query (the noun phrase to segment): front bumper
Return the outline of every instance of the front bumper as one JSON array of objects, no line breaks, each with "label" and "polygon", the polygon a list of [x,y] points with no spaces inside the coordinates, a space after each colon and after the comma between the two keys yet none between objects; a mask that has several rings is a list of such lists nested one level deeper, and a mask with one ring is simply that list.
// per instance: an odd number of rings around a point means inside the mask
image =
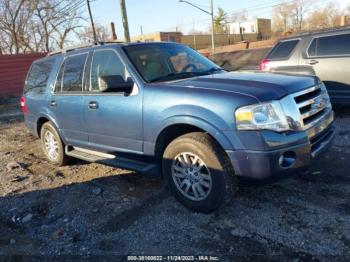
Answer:
[{"label": "front bumper", "polygon": [[[274,176],[282,176],[307,170],[309,167],[312,159],[318,156],[330,146],[335,134],[333,120],[333,111],[323,119],[323,121],[307,130],[303,131],[305,138],[307,142],[296,145],[286,145],[277,149],[267,150],[248,150],[226,151],[229,157],[237,175],[257,179],[265,179]],[[284,158],[292,161],[283,162]],[[286,136],[286,139],[291,139]]]}]

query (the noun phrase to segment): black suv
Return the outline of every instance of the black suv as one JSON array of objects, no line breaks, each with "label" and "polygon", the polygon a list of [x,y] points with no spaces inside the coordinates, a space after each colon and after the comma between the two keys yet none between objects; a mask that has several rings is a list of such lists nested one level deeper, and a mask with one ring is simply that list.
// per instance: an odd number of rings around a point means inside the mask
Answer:
[{"label": "black suv", "polygon": [[350,104],[350,27],[329,31],[316,32],[295,36],[285,39],[280,40],[261,62],[260,68],[263,71],[305,74],[316,75],[325,83],[333,104]]}]

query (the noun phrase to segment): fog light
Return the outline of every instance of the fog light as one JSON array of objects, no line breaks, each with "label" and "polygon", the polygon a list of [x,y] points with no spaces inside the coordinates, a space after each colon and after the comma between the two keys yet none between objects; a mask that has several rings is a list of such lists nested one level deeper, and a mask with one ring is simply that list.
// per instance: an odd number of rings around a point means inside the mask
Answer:
[{"label": "fog light", "polygon": [[285,152],[280,156],[278,161],[280,166],[284,168],[288,168],[292,166],[294,163],[296,159],[296,155],[295,152],[291,151],[286,151],[288,152]]}]

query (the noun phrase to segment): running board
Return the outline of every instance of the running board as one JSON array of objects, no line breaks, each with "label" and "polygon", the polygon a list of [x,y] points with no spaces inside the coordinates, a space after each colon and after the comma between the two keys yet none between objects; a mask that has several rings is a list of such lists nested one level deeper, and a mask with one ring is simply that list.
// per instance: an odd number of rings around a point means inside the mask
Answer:
[{"label": "running board", "polygon": [[115,155],[100,152],[82,148],[69,146],[65,146],[65,151],[66,155],[83,160],[90,162],[94,162],[118,168],[126,169],[146,174],[160,174],[159,166],[156,164],[152,164],[140,161],[134,160],[118,157]]}]

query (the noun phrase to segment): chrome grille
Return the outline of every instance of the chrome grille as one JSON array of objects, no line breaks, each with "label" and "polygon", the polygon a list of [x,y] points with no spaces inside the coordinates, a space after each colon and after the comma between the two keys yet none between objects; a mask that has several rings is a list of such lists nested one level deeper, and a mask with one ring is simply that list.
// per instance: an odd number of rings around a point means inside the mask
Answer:
[{"label": "chrome grille", "polygon": [[320,121],[331,109],[331,105],[329,97],[325,87],[323,84],[318,85],[294,94],[292,95],[299,111],[300,115],[300,121],[303,128],[301,128],[305,130],[311,127]]}]

